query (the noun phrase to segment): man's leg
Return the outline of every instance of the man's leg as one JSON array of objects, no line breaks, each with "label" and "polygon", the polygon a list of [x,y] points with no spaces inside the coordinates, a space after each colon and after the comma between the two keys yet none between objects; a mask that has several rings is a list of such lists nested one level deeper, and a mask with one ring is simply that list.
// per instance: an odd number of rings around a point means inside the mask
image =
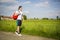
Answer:
[{"label": "man's leg", "polygon": [[19,34],[20,30],[20,26],[17,26],[16,32],[17,31]]},{"label": "man's leg", "polygon": [[17,29],[18,34],[16,35],[21,36],[22,36],[21,33],[20,26],[18,26]]},{"label": "man's leg", "polygon": [[17,20],[17,28],[15,33],[19,36],[23,36],[19,33],[21,33],[20,26],[21,28],[21,21],[19,20]]}]

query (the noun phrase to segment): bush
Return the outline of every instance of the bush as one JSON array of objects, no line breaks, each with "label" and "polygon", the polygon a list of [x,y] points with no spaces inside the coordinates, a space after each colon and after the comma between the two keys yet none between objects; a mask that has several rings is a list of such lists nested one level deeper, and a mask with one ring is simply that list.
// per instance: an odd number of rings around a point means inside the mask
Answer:
[{"label": "bush", "polygon": [[27,16],[25,15],[23,15],[24,20],[27,20]]},{"label": "bush", "polygon": [[41,18],[44,20],[48,20],[48,18]]}]

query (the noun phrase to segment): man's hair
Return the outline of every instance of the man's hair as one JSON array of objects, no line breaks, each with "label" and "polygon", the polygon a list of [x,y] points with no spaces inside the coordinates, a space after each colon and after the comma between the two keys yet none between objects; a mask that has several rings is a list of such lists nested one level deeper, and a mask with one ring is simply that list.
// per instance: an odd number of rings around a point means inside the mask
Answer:
[{"label": "man's hair", "polygon": [[18,10],[23,7],[21,5],[20,7],[19,5]]}]

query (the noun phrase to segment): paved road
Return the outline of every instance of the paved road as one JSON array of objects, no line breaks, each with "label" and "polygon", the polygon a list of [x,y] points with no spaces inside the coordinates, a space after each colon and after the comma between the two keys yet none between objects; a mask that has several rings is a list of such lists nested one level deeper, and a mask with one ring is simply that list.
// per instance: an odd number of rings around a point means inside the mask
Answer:
[{"label": "paved road", "polygon": [[0,40],[57,40],[55,39],[47,38],[35,36],[27,35],[21,34],[24,35],[20,37],[15,34],[16,33],[6,32],[1,32],[0,30]]}]

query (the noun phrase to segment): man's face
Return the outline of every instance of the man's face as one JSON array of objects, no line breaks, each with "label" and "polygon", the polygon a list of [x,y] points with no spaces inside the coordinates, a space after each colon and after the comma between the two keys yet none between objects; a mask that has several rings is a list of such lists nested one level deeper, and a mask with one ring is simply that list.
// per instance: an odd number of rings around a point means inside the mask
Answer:
[{"label": "man's face", "polygon": [[20,9],[22,12],[22,7]]}]

